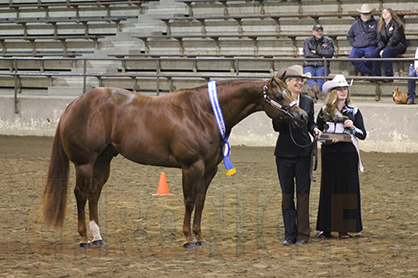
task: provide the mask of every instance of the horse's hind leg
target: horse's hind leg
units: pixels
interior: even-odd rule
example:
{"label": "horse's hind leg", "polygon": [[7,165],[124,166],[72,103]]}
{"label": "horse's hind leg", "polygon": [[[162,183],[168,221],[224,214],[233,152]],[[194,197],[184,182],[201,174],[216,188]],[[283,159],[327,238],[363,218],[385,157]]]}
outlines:
{"label": "horse's hind leg", "polygon": [[100,196],[101,191],[104,185],[107,181],[109,177],[110,171],[110,163],[112,159],[117,153],[112,149],[113,147],[109,146],[99,157],[96,161],[94,168],[94,173],[93,186],[88,195],[89,205],[90,229],[93,235],[92,243],[99,246],[103,246],[104,244],[100,234],[99,226],[98,211],[98,203]]}
{"label": "horse's hind leg", "polygon": [[88,199],[89,201],[89,209],[90,229],[93,234],[93,244],[99,245],[103,245],[99,229],[98,212],[98,202],[103,185],[107,182],[110,171],[110,160],[118,153],[109,146],[96,160],[94,166],[90,164],[80,165],[76,165],[76,185],[74,192],[76,197],[78,217],[78,229],[81,239],[80,246],[86,248],[90,248],[90,243],[88,239],[85,215],[85,206]]}
{"label": "horse's hind leg", "polygon": [[93,175],[93,165],[89,164],[82,165],[76,165],[75,169],[76,171],[76,184],[74,192],[76,199],[77,208],[78,226],[78,232],[81,238],[79,245],[85,248],[90,248],[90,243],[88,239],[86,226],[85,221],[85,206],[87,201],[88,195],[88,191],[91,186]]}

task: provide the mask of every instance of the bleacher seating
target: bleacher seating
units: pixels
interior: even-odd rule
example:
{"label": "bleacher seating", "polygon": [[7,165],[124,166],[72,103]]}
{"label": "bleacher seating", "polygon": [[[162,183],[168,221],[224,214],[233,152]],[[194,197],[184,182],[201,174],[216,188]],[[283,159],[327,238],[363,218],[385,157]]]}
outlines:
{"label": "bleacher seating", "polygon": [[[296,62],[301,64],[303,55],[302,48],[304,40],[311,35],[312,26],[318,23],[324,26],[325,36],[331,38],[335,45],[335,58],[347,58],[352,48],[347,41],[346,34],[358,12],[356,12],[363,2],[356,0],[335,1],[329,0],[299,0],[295,1],[265,0],[224,0],[214,1],[192,0],[173,0],[149,6],[143,5],[149,1],[73,0],[9,0],[8,3],[0,3],[1,26],[8,26],[0,31],[0,57],[14,57],[28,55],[33,57],[62,55],[68,57],[112,57],[125,58],[120,61],[88,61],[87,71],[91,73],[88,79],[91,86],[114,86],[143,91],[155,91],[156,70],[161,74],[159,89],[167,92],[176,88],[194,86],[214,75],[229,77],[245,75],[269,76],[279,69]],[[418,13],[413,4],[390,0],[372,4],[380,9],[385,6],[393,7],[405,22],[409,49],[403,57],[412,57],[418,44]],[[336,59],[331,64],[331,74],[342,73],[351,76],[356,75],[354,67],[344,59]],[[64,84],[65,77],[55,78],[46,65],[43,86]],[[405,76],[410,60],[395,62],[395,76]],[[63,72],[81,73],[81,64],[77,63],[62,65]],[[357,92],[363,95],[374,93],[372,89]],[[8,67],[3,67],[0,71],[13,71]],[[396,83],[402,85],[407,84],[403,80]],[[168,59],[156,61],[160,56]],[[30,82],[21,82],[23,87]],[[367,86],[376,86],[364,81]],[[233,58],[247,58],[239,61]],[[124,72],[130,76],[121,77]],[[22,75],[22,80],[30,77]],[[6,86],[12,86],[12,80]],[[379,19],[379,12],[374,15]],[[144,59],[139,61],[131,58]]]}
{"label": "bleacher seating", "polygon": [[120,22],[138,21],[139,8],[145,1],[124,0],[120,1],[97,0],[93,1],[56,0],[52,1],[44,0],[27,0],[21,1],[11,0],[6,3],[0,3],[0,38],[1,54],[6,57],[31,55],[35,57],[42,56],[60,56],[68,57],[86,54],[93,54],[95,50],[99,49],[99,40],[111,36],[115,36],[117,32],[121,31]]}

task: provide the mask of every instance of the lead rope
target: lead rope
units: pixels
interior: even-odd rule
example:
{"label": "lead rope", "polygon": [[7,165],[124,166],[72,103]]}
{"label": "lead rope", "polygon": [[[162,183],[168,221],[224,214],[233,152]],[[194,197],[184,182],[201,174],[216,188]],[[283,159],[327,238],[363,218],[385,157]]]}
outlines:
{"label": "lead rope", "polygon": [[318,158],[317,147],[318,135],[315,136],[313,141],[310,143],[306,145],[301,145],[296,142],[293,136],[292,128],[291,125],[289,125],[289,129],[291,138],[294,144],[299,147],[302,148],[306,148],[311,146],[310,161],[310,177],[311,181],[316,181],[313,176],[313,171],[316,171],[317,169]]}

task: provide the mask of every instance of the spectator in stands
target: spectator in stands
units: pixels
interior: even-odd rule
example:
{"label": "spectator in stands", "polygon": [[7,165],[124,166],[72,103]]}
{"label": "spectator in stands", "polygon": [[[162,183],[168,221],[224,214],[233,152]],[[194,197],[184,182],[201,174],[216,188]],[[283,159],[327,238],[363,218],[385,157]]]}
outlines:
{"label": "spectator in stands", "polygon": [[[278,75],[285,74],[281,77],[286,83],[291,93],[292,98],[308,115],[308,124],[304,127],[300,129],[292,127],[291,125],[279,119],[272,121],[274,130],[280,133],[276,145],[275,152],[278,175],[282,192],[282,212],[285,229],[285,237],[283,245],[289,245],[293,244],[302,245],[306,244],[310,238],[309,211],[309,199],[311,180],[310,181],[311,139],[309,134],[314,135],[318,134],[319,130],[314,121],[314,104],[312,99],[300,93],[303,86],[304,79],[310,77],[310,74],[303,74],[302,66],[296,65],[279,71]],[[296,182],[296,189],[297,209],[295,206],[295,180]]]}
{"label": "spectator in stands", "polygon": [[[305,58],[331,58],[334,53],[334,47],[332,41],[323,37],[323,26],[319,24],[315,24],[312,31],[313,35],[305,40],[303,48]],[[329,61],[327,61],[327,71],[326,75],[325,74],[325,64],[324,60],[316,61],[307,61],[305,60],[303,64],[304,68],[304,73],[311,73],[311,76],[327,76],[330,72],[329,65]],[[307,81],[310,87],[308,90],[309,95],[314,99],[314,103],[319,97],[319,95],[322,91],[322,85],[325,83],[323,78],[318,79],[308,79]]]}
{"label": "spectator in stands", "polygon": [[[415,99],[416,95],[416,80],[408,80],[407,83],[407,104],[414,104]],[[408,77],[418,77],[418,72],[417,74],[418,68],[418,60],[415,60],[414,64],[413,69],[410,69]],[[418,59],[418,48],[417,46],[415,54],[415,58]]]}
{"label": "spectator in stands", "polygon": [[[348,58],[378,58],[376,50],[377,50],[377,26],[378,22],[373,17],[372,13],[376,9],[371,9],[368,4],[363,4],[358,12],[360,12],[360,16],[352,25],[348,33],[347,38],[348,42],[352,45],[353,49]],[[372,66],[372,61],[352,61],[352,63],[363,76],[368,76],[373,75],[370,69]],[[375,75],[379,75],[379,71],[373,67],[373,74]]]}
{"label": "spectator in stands", "polygon": [[[377,35],[378,43],[377,45],[379,53],[378,57],[385,58],[392,58],[405,53],[407,48],[407,44],[404,32],[404,25],[403,23],[392,9],[386,8],[382,10],[381,17],[377,29]],[[393,67],[391,61],[385,61],[384,64],[385,72],[385,76],[393,76]],[[376,68],[376,72],[379,73],[381,72],[381,62],[373,62],[373,68]],[[393,80],[384,80],[384,82],[393,82]],[[378,74],[379,76],[382,74]]]}
{"label": "spectator in stands", "polygon": [[[331,238],[331,232],[338,232],[340,239],[352,237],[347,232],[360,232],[362,228],[360,198],[359,169],[362,173],[363,169],[360,159],[360,156],[357,139],[364,140],[367,134],[364,124],[362,115],[359,109],[350,104],[350,100],[349,85],[343,75],[338,74],[330,81],[325,82],[323,89],[326,96],[325,104],[318,113],[317,120],[318,128],[329,133],[343,133],[348,135],[347,141],[335,139],[329,140],[322,144],[321,153],[321,184],[317,223],[316,229],[321,231],[317,237],[326,238]],[[331,117],[348,117],[343,122],[334,120],[332,121],[328,119],[327,114]]]}

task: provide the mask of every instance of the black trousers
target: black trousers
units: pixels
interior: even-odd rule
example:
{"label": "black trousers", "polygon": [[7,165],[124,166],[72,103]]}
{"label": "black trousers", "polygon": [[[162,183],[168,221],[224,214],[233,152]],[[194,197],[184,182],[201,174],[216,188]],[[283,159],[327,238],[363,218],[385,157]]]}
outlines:
{"label": "black trousers", "polygon": [[[295,242],[297,240],[303,240],[308,241],[310,237],[309,212],[309,198],[311,181],[310,178],[310,157],[298,157],[292,158],[276,157],[276,164],[280,183],[282,192],[282,211],[285,230],[285,239]],[[297,206],[295,206],[295,187],[296,189],[296,194]]]}

